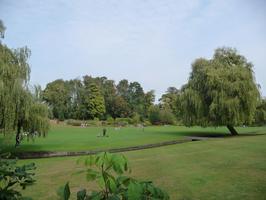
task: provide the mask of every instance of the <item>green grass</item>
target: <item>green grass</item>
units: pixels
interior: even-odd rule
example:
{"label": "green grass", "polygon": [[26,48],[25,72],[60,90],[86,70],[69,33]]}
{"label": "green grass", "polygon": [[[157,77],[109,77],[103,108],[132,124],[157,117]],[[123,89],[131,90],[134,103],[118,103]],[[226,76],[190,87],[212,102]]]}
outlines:
{"label": "green grass", "polygon": [[[128,127],[117,130],[113,127],[108,127],[107,133],[110,137],[97,137],[97,135],[102,134],[102,127],[93,127],[85,128],[68,126],[58,125],[53,125],[46,138],[36,138],[34,142],[25,140],[24,139],[20,147],[15,150],[13,149],[15,138],[10,138],[8,143],[0,134],[0,144],[2,148],[8,149],[11,151],[78,151],[102,149],[125,147],[158,142],[180,139],[184,138],[186,136],[229,136],[228,131],[225,127],[213,128],[209,128],[193,127],[189,128],[181,126],[160,126],[146,127],[144,131],[140,128],[132,127]],[[250,127],[246,128],[238,128],[239,133],[253,133],[257,131],[262,131],[266,130],[266,127]]]}
{"label": "green grass", "polygon": [[[259,136],[233,137],[214,140],[200,141],[180,144],[157,148],[131,152],[123,153],[128,158],[132,171],[131,176],[140,179],[152,180],[157,185],[166,190],[170,195],[172,200],[191,199],[211,199],[258,200],[266,199],[266,135]],[[73,191],[83,188],[91,189],[96,186],[87,183],[83,174],[73,174],[84,166],[75,164],[78,157],[65,157],[63,158],[58,158],[27,160],[19,161],[25,163],[33,161],[37,164],[36,176],[37,180],[36,184],[26,189],[23,193],[36,199],[56,199],[56,189],[69,180]],[[167,128],[169,136],[175,133],[175,128]],[[74,192],[72,197],[74,200]]]}

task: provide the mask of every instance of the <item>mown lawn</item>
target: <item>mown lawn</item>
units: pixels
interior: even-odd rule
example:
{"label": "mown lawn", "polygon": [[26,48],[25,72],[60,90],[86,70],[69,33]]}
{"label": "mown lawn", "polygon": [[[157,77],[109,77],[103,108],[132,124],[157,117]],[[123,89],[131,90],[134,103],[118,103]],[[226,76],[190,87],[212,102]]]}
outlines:
{"label": "mown lawn", "polygon": [[[0,134],[0,144],[2,149],[7,148],[11,151],[78,151],[102,149],[125,147],[159,142],[171,140],[181,139],[187,136],[229,136],[228,131],[225,127],[213,128],[209,128],[193,127],[189,128],[181,126],[161,126],[145,127],[143,132],[142,128],[132,127],[127,127],[119,129],[112,127],[107,127],[107,133],[109,137],[96,137],[102,134],[102,127],[93,127],[85,128],[61,125],[53,125],[47,136],[44,138],[37,138],[33,141],[28,141],[24,139],[20,147],[15,150],[13,150],[15,138],[10,138],[9,140],[5,139]],[[266,127],[249,127],[243,128],[237,128],[241,134],[252,133],[252,134],[258,131],[265,131]]]}
{"label": "mown lawn", "polygon": [[[132,171],[131,176],[141,179],[152,180],[157,185],[166,190],[174,200],[189,199],[214,199],[255,200],[266,199],[266,135],[261,135],[257,136],[245,136],[222,138],[215,140],[200,141],[180,144],[157,148],[131,152],[123,153],[129,160]],[[85,175],[81,174],[73,174],[84,166],[75,164],[78,157],[65,157],[63,158],[58,158],[27,160],[19,161],[22,163],[26,163],[34,161],[37,165],[36,177],[37,181],[35,185],[26,189],[23,193],[36,199],[56,199],[56,191],[58,187],[69,180],[73,192],[83,188],[91,189],[95,187],[93,184],[88,184],[85,179]],[[174,134],[174,130],[172,127],[168,129],[168,135]],[[74,192],[72,197],[74,200]]]}

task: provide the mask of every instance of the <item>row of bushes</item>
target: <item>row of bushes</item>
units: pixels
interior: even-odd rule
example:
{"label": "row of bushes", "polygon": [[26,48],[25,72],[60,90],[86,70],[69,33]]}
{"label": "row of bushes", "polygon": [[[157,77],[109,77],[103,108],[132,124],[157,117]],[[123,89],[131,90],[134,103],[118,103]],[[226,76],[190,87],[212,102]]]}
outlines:
{"label": "row of bushes", "polygon": [[76,126],[107,126],[105,125],[112,126],[124,126],[133,125],[137,125],[141,124],[145,126],[149,126],[152,124],[147,120],[146,120],[142,122],[138,120],[139,121],[137,121],[132,118],[118,118],[114,119],[110,117],[106,119],[108,120],[102,121],[98,120],[100,119],[88,120],[78,120],[70,119],[65,121],[65,122],[67,125]]}
{"label": "row of bushes", "polygon": [[102,125],[102,121],[98,120],[100,119],[88,120],[82,120],[68,119],[70,120],[66,120],[65,122],[67,125],[76,126],[100,126]]}
{"label": "row of bushes", "polygon": [[145,126],[154,125],[176,125],[177,121],[175,116],[171,111],[164,109],[162,109],[158,106],[152,106],[150,110],[148,119],[144,120],[137,114],[136,114],[131,118],[117,118],[115,119],[111,117],[107,117],[107,119],[102,121],[97,118],[93,120],[76,120],[70,119],[66,121],[66,124],[74,126],[103,126],[101,125],[107,126],[105,125],[114,126],[120,126],[137,125],[141,124]]}

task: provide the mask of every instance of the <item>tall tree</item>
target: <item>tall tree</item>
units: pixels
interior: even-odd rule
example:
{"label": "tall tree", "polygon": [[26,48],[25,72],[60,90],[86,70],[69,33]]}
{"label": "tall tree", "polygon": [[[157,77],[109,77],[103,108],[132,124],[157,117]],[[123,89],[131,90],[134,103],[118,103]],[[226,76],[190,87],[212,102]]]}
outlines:
{"label": "tall tree", "polygon": [[117,85],[117,91],[118,95],[122,97],[127,101],[129,97],[127,96],[129,95],[128,92],[129,88],[129,84],[128,80],[124,79],[120,81]]}
{"label": "tall tree", "polygon": [[234,126],[252,123],[255,111],[259,98],[259,94],[252,69],[253,67],[252,63],[248,62],[245,57],[239,54],[235,49],[229,48],[219,48],[215,50],[213,58],[209,60],[201,58],[196,60],[192,65],[192,71],[190,75],[188,83],[183,87],[181,96],[183,112],[183,120],[186,125],[217,126],[224,125],[228,127],[232,135],[237,135],[237,132],[234,128]]}
{"label": "tall tree", "polygon": [[68,118],[68,105],[70,104],[71,98],[69,94],[68,88],[64,80],[60,79],[58,79],[50,83],[48,83],[43,93],[43,97],[44,99],[49,105],[52,110],[53,114],[54,117],[58,119],[63,120],[66,118]]}
{"label": "tall tree", "polygon": [[172,113],[176,115],[178,111],[177,112],[178,108],[177,109],[179,90],[177,88],[173,87],[169,87],[166,92],[167,93],[163,94],[161,98],[159,99],[161,107],[164,109],[170,110]]}
{"label": "tall tree", "polygon": [[106,111],[106,116],[109,115],[113,116],[114,114],[113,110],[112,108],[115,103],[117,95],[115,82],[112,80],[107,80],[107,79],[103,82],[102,87],[102,91],[104,99]]}
{"label": "tall tree", "polygon": [[74,80],[67,81],[65,82],[66,84],[68,100],[66,106],[67,106],[68,118],[77,119],[83,119],[84,117],[84,108],[83,104],[84,94],[84,87],[81,80],[77,79],[72,79]]}
{"label": "tall tree", "polygon": [[128,102],[133,114],[133,113],[137,113],[141,115],[142,116],[144,116],[144,110],[145,94],[143,89],[140,84],[141,83],[136,82],[132,82],[129,84],[128,91]]}
{"label": "tall tree", "polygon": [[[118,101],[126,102],[122,105],[126,105],[127,107],[127,111],[128,111],[126,116],[123,117],[131,117],[132,115],[132,106],[130,106],[130,101],[129,84],[130,84],[128,80],[124,79],[120,81],[119,82],[116,87],[117,91],[117,95],[120,97],[122,97],[116,99],[116,103]],[[120,99],[122,98],[123,99],[123,100]]]}
{"label": "tall tree", "polygon": [[106,110],[104,118],[108,117],[106,116],[112,116],[113,118],[115,114],[114,114],[113,110],[116,99],[116,95],[117,95],[115,82],[112,80],[108,80],[107,77],[103,76],[104,77],[96,77],[94,78],[90,76],[87,75],[82,78],[84,78],[83,83],[84,81],[84,86],[87,87],[92,83],[96,84],[99,89],[101,93],[104,98],[105,106]]}
{"label": "tall tree", "polygon": [[[4,134],[16,132],[16,145],[20,144],[20,138],[22,131],[31,134],[38,132],[39,135],[47,133],[49,126],[48,118],[47,113],[43,110],[47,110],[46,106],[40,103],[35,101],[29,89],[30,66],[27,61],[30,55],[30,50],[26,47],[13,50],[8,48],[8,47],[0,42],[0,131],[4,133]],[[2,36],[3,34],[4,27],[2,22],[0,22],[0,30]],[[33,121],[33,113],[35,118]],[[37,106],[40,109],[36,109]]]}
{"label": "tall tree", "polygon": [[98,87],[95,83],[90,83],[85,89],[85,98],[84,102],[87,114],[87,118],[92,119],[93,119],[96,117],[100,118],[101,117],[102,117],[105,112],[105,108],[104,99]]}
{"label": "tall tree", "polygon": [[6,46],[0,43],[0,103],[0,127],[4,128],[4,133],[9,130],[15,129],[17,125],[18,121],[18,114],[17,110],[22,107],[20,105],[25,93],[26,87],[28,83],[29,77],[29,71],[30,73],[29,65],[25,61],[29,55],[29,52],[27,48],[13,51]]}
{"label": "tall tree", "polygon": [[148,118],[148,114],[150,107],[154,104],[155,98],[154,90],[153,90],[146,92],[144,95],[144,118]]}
{"label": "tall tree", "polygon": [[114,119],[116,118],[123,117],[127,117],[129,116],[131,112],[127,102],[125,101],[123,97],[117,95],[112,102],[113,103],[109,105],[108,109],[110,114]]}

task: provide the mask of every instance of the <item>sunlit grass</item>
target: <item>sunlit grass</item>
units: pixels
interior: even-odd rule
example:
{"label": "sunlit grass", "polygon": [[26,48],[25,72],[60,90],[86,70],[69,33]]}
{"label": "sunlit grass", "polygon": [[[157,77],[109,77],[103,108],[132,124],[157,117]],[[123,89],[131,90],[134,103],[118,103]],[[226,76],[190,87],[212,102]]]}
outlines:
{"label": "sunlit grass", "polygon": [[[157,185],[166,190],[170,195],[172,200],[181,199],[255,199],[257,200],[265,199],[266,195],[266,135],[254,136],[227,138],[215,140],[200,141],[144,150],[124,153],[129,160],[132,171],[131,176],[145,180],[152,180]],[[46,159],[24,160],[20,162],[26,163],[34,161],[37,165],[36,177],[37,181],[35,185],[26,189],[23,194],[33,197],[33,199],[56,199],[56,191],[58,187],[69,181],[73,192],[72,195],[73,200],[77,190],[85,187],[90,190],[96,186],[87,182],[84,174],[73,174],[84,166],[75,164],[78,157],[65,157],[63,158],[52,158]]]}
{"label": "sunlit grass", "polygon": [[[11,139],[7,142],[0,138],[2,148],[8,148],[13,151],[80,151],[102,149],[125,147],[154,143],[165,141],[182,139],[188,136],[209,136],[213,137],[224,136],[230,136],[227,129],[224,127],[213,128],[213,127],[204,128],[198,127],[191,127],[191,128],[180,126],[159,126],[145,127],[144,129],[135,127],[125,127],[118,129],[114,127],[107,127],[107,133],[108,137],[97,137],[102,134],[102,127],[91,127],[85,128],[61,125],[53,125],[47,136],[44,139],[43,137],[37,138],[33,141],[25,139],[23,141],[19,148],[15,149],[13,148],[15,139]],[[242,134],[253,133],[266,130],[266,127],[242,127],[236,129]]]}

